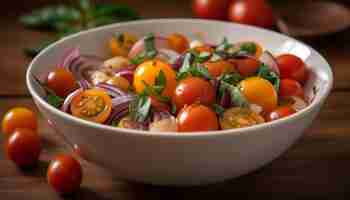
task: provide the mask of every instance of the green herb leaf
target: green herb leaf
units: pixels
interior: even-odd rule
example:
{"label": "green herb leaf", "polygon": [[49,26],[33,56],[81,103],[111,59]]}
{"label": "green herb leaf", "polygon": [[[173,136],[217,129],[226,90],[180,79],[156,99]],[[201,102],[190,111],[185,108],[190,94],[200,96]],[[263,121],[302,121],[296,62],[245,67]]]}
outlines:
{"label": "green herb leaf", "polygon": [[132,59],[129,61],[133,64],[138,65],[142,63],[146,60],[149,59],[153,59],[158,53],[158,52],[155,47],[155,38],[153,34],[148,34],[144,39],[144,47],[145,45],[144,51],[140,53]]}
{"label": "green herb leaf", "polygon": [[160,93],[162,93],[164,89],[166,86],[166,79],[165,74],[162,69],[161,71],[160,69],[160,71],[157,76],[155,80],[155,86],[156,86],[160,88],[161,88],[159,92]]}
{"label": "green herb leaf", "polygon": [[47,102],[51,105],[57,108],[60,108],[62,105],[64,101],[64,99],[52,93],[49,93],[47,97]]}
{"label": "green herb leaf", "polygon": [[261,64],[258,71],[258,76],[267,80],[274,86],[277,92],[279,91],[280,83],[280,79],[278,75],[275,72],[271,71],[269,67],[265,64]]}
{"label": "green herb leaf", "polygon": [[219,86],[223,88],[221,89],[225,89],[230,93],[231,101],[234,105],[241,107],[248,107],[249,105],[248,101],[246,99],[242,93],[241,92],[240,88],[238,86],[234,86],[230,84],[225,82],[221,82]]}
{"label": "green herb leaf", "polygon": [[171,104],[171,112],[172,114],[176,114],[177,110],[176,104],[172,103],[174,104]]}
{"label": "green herb leaf", "polygon": [[236,72],[237,73],[226,73],[222,75],[219,77],[219,81],[223,81],[230,84],[235,85],[237,85],[242,79],[243,81],[243,77],[240,74]]}
{"label": "green herb leaf", "polygon": [[213,106],[212,107],[215,112],[221,117],[222,117],[225,111],[225,109],[221,106],[217,104],[213,104]]}
{"label": "green herb leaf", "polygon": [[194,63],[203,63],[208,60],[211,56],[211,53],[209,52],[202,52],[199,54],[194,54],[195,56]]}
{"label": "green herb leaf", "polygon": [[228,50],[233,47],[233,45],[229,43],[226,37],[224,37],[223,41],[218,45],[215,51],[218,52],[224,52]]}
{"label": "green herb leaf", "polygon": [[240,47],[240,51],[253,55],[255,55],[257,48],[256,50],[256,46],[255,44],[251,42],[249,42],[242,44]]}
{"label": "green herb leaf", "polygon": [[193,76],[200,77],[210,80],[212,80],[213,79],[211,75],[209,73],[208,69],[205,67],[197,64],[197,65],[192,66],[189,70],[189,71]]}
{"label": "green herb leaf", "polygon": [[150,112],[151,106],[151,101],[150,97],[144,94],[139,94],[141,95],[138,95],[135,101],[130,104],[129,109],[130,116],[132,120],[139,122],[144,122],[147,118]]}

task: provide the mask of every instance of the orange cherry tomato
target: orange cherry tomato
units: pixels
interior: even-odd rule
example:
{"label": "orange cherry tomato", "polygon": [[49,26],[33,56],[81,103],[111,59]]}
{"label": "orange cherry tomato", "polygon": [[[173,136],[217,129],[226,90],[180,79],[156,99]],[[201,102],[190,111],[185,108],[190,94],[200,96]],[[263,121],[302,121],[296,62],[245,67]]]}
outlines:
{"label": "orange cherry tomato", "polygon": [[47,173],[47,180],[53,189],[59,193],[64,194],[69,194],[74,192],[78,190],[82,181],[82,169],[80,164],[76,159],[69,155],[60,155],[53,159],[50,163]]}
{"label": "orange cherry tomato", "polygon": [[61,68],[59,68],[54,71],[50,72],[47,79],[47,87],[54,91],[56,95],[60,96],[61,97],[65,97],[71,92],[78,87],[76,80],[74,78],[73,74],[65,69]]}
{"label": "orange cherry tomato", "polygon": [[127,57],[130,50],[132,46],[136,43],[137,39],[134,35],[127,33],[122,33],[118,35],[117,34],[114,38],[113,36],[109,42],[109,46],[111,50],[113,56],[120,56]]}
{"label": "orange cherry tomato", "polygon": [[229,72],[227,73],[235,71],[235,67],[233,63],[223,60],[219,60],[221,61],[212,62],[208,62],[204,63],[204,65],[208,70],[209,74],[214,77],[218,77],[223,74]]}
{"label": "orange cherry tomato", "polygon": [[181,34],[177,33],[172,33],[174,34],[169,35],[167,39],[168,41],[169,46],[174,50],[179,53],[183,53],[185,51],[189,48],[189,42],[185,36]]}
{"label": "orange cherry tomato", "polygon": [[16,128],[27,128],[36,131],[37,129],[38,124],[36,114],[30,110],[26,108],[22,107],[17,107],[8,111],[5,115],[2,121],[2,132],[7,136],[8,136],[13,133]]}
{"label": "orange cherry tomato", "polygon": [[178,110],[182,109],[185,105],[190,105],[194,103],[200,103],[208,105],[214,103],[215,99],[215,92],[214,88],[210,82],[198,77],[189,77],[179,82],[178,87],[177,85],[173,99],[173,100]]}
{"label": "orange cherry tomato", "polygon": [[280,73],[282,79],[286,78],[293,79],[297,81],[302,84],[306,81],[307,77],[307,68],[306,70],[305,64],[300,58],[294,55],[290,54],[283,54],[285,55],[281,55],[276,58]]}
{"label": "orange cherry tomato", "polygon": [[189,106],[185,106],[179,113],[177,117],[177,128],[179,132],[186,132],[207,131],[219,130],[218,120],[215,112],[208,107],[200,104],[193,104]]}
{"label": "orange cherry tomato", "polygon": [[302,87],[299,82],[296,81],[292,79],[282,79],[280,85],[280,89],[279,94],[282,98],[283,97],[297,96],[303,99],[304,97],[304,91]]}
{"label": "orange cherry tomato", "polygon": [[272,121],[286,117],[295,113],[296,113],[295,109],[291,108],[293,107],[287,106],[283,106],[279,107],[274,110],[268,114],[266,118],[268,118],[265,120],[269,121]]}
{"label": "orange cherry tomato", "polygon": [[151,104],[154,109],[158,111],[170,111],[171,109],[169,105],[160,101],[157,99],[155,99],[157,98],[152,96],[150,97],[151,99]]}
{"label": "orange cherry tomato", "polygon": [[244,58],[242,59],[233,59],[229,60],[232,61],[236,66],[237,71],[244,77],[252,76],[252,75],[256,74],[256,73],[260,66],[260,62],[258,60],[251,58]]}
{"label": "orange cherry tomato", "polygon": [[34,131],[30,129],[24,128],[17,128],[5,143],[5,150],[9,159],[15,162],[17,166],[22,167],[32,167],[37,164],[41,150],[41,142],[38,134]]}
{"label": "orange cherry tomato", "polygon": [[220,119],[220,124],[222,129],[231,129],[245,127],[252,126],[258,124],[264,123],[264,118],[259,114],[255,112],[248,108],[234,107],[233,107],[226,110],[223,115]]}
{"label": "orange cherry tomato", "polygon": [[273,110],[277,107],[278,98],[276,90],[270,82],[262,78],[258,77],[252,77],[244,80],[240,82],[240,84],[241,90],[246,99],[251,103],[256,104],[262,107],[265,112],[269,112]]}
{"label": "orange cherry tomato", "polygon": [[135,89],[137,93],[141,93],[144,92],[145,87],[145,83],[146,83],[151,86],[154,86],[155,84],[156,79],[162,70],[164,74],[166,79],[166,84],[164,89],[162,93],[162,95],[169,97],[173,96],[176,85],[176,73],[169,64],[159,60],[151,60],[145,62],[138,66],[134,74],[134,79],[133,84]]}
{"label": "orange cherry tomato", "polygon": [[252,25],[267,28],[271,28],[275,23],[275,19],[272,8],[270,6],[266,0],[233,0],[230,5],[228,9],[228,17],[231,21],[239,23]]}
{"label": "orange cherry tomato", "polygon": [[107,92],[101,89],[90,89],[82,92],[78,95],[73,98],[70,108],[73,116],[79,117],[80,118],[98,123],[102,123],[106,121],[110,114],[112,109],[112,102],[111,98],[107,93]]}

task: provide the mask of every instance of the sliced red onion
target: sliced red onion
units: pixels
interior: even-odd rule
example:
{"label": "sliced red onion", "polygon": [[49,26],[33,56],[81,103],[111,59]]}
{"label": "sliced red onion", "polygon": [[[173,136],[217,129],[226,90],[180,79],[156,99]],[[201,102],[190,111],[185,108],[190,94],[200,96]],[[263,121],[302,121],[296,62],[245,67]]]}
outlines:
{"label": "sliced red onion", "polygon": [[116,75],[119,76],[126,78],[129,82],[130,83],[134,82],[133,81],[134,73],[134,71],[126,69],[124,70],[123,70],[117,73]]}
{"label": "sliced red onion", "polygon": [[219,103],[222,107],[227,108],[231,107],[232,103],[231,102],[231,97],[229,93],[227,92],[229,91],[225,91],[222,97],[221,98]]}
{"label": "sliced red onion", "polygon": [[107,120],[106,124],[111,125],[113,122],[118,121],[129,113],[128,107],[127,107],[123,110],[121,110],[117,112],[112,112],[112,114],[111,114],[109,119]]}
{"label": "sliced red onion", "polygon": [[[143,52],[145,47],[144,42],[144,38],[143,38],[139,40],[138,40],[133,46],[130,51],[128,55],[129,58],[133,58],[138,55],[138,54]],[[166,38],[157,36],[156,38],[155,36],[155,45],[156,49],[160,50],[161,49],[170,49],[168,42]]]}
{"label": "sliced red onion", "polygon": [[106,90],[109,95],[113,97],[118,97],[123,95],[127,95],[125,94],[127,93],[118,88],[110,84],[104,83],[99,83],[94,87]]}
{"label": "sliced red onion", "polygon": [[81,56],[80,50],[78,48],[74,48],[72,49],[65,54],[65,56],[64,56],[59,64],[59,67],[64,67],[62,68],[68,69],[72,62],[77,59]]}
{"label": "sliced red onion", "polygon": [[274,72],[278,75],[280,75],[280,73],[277,62],[273,55],[268,51],[264,51],[260,58],[260,62],[261,62],[265,64]]}
{"label": "sliced red onion", "polygon": [[182,54],[178,56],[175,61],[172,65],[173,69],[177,71],[181,68],[182,65],[186,54]]}
{"label": "sliced red onion", "polygon": [[65,99],[63,105],[62,104],[61,109],[63,112],[67,112],[67,113],[69,112],[69,108],[72,101],[74,97],[75,97],[83,91],[83,89],[79,88],[81,89],[78,89],[69,94]]}
{"label": "sliced red onion", "polygon": [[136,98],[135,95],[127,95],[118,97],[112,99],[112,112],[108,120],[107,119],[107,124],[111,124],[114,121],[119,120],[120,118],[125,116],[128,112],[129,104]]}

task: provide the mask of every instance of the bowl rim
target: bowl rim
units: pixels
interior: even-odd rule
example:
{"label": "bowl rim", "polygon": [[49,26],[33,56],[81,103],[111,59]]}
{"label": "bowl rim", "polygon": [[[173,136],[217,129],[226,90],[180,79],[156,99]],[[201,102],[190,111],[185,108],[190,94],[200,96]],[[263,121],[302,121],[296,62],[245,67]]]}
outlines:
{"label": "bowl rim", "polygon": [[[130,134],[135,136],[158,137],[174,137],[178,138],[197,137],[216,137],[222,135],[233,135],[231,134],[239,135],[260,130],[267,128],[272,128],[305,117],[315,109],[322,105],[332,89],[333,83],[333,72],[328,62],[314,49],[308,45],[302,42],[283,34],[273,31],[248,25],[245,25],[236,23],[211,20],[184,18],[168,18],[164,19],[151,19],[128,22],[117,23],[99,27],[76,33],[72,35],[63,38],[50,45],[38,54],[30,63],[26,73],[26,81],[27,87],[34,100],[39,102],[43,107],[61,118],[93,128],[98,129],[107,130],[111,133],[116,134]],[[32,79],[31,72],[38,60],[45,56],[46,52],[67,40],[78,37],[85,34],[102,31],[106,29],[117,28],[121,26],[135,25],[149,23],[179,23],[177,22],[186,23],[220,23],[227,26],[231,26],[233,25],[240,28],[261,32],[279,37],[282,37],[305,46],[311,51],[311,55],[319,57],[324,64],[327,80],[324,88],[321,89],[310,104],[304,109],[295,113],[288,117],[265,123],[252,126],[235,129],[212,131],[186,132],[155,132],[122,128],[114,127],[107,125],[95,123],[75,117],[52,106],[42,98],[39,95],[34,88],[31,79]]]}

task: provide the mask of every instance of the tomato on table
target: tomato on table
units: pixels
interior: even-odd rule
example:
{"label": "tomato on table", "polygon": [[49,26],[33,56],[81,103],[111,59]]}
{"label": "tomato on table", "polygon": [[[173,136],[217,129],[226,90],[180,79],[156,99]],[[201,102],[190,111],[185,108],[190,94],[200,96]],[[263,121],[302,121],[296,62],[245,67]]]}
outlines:
{"label": "tomato on table", "polygon": [[47,87],[54,91],[56,95],[60,96],[61,97],[66,97],[67,95],[78,87],[77,83],[72,73],[69,71],[63,68],[59,68],[49,73],[47,79]]}
{"label": "tomato on table", "polygon": [[276,59],[279,69],[281,77],[282,78],[286,78],[293,79],[297,81],[302,84],[306,81],[308,73],[304,62],[298,57],[294,55],[290,54],[285,54],[278,56]]}
{"label": "tomato on table", "polygon": [[112,55],[115,56],[120,56],[127,57],[130,50],[132,46],[136,43],[137,39],[138,38],[129,33],[119,33],[121,34],[117,34],[113,37],[111,39],[109,42],[109,46],[111,50]]}
{"label": "tomato on table", "polygon": [[177,130],[180,132],[186,132],[207,131],[219,130],[218,120],[215,112],[208,107],[204,105],[198,104],[191,104],[193,105],[186,106],[180,111],[177,117]]}
{"label": "tomato on table", "polygon": [[145,83],[149,85],[150,86],[154,86],[156,82],[156,80],[161,70],[164,73],[166,81],[165,87],[162,93],[162,95],[169,97],[173,96],[176,85],[176,73],[168,63],[158,60],[151,60],[143,63],[138,66],[134,74],[134,79],[133,84],[135,89],[137,93],[141,93],[144,92],[145,87]]}
{"label": "tomato on table", "polygon": [[179,82],[175,90],[174,96],[173,99],[173,103],[175,103],[176,107],[179,111],[181,109],[186,105],[190,105],[194,103],[199,103],[207,105],[214,103],[215,99],[215,90],[212,84],[208,81],[198,77],[189,77]]}
{"label": "tomato on table", "polygon": [[110,114],[112,109],[112,101],[111,97],[107,94],[107,92],[101,89],[90,89],[82,92],[73,98],[70,108],[73,116],[74,116],[87,120],[99,123],[102,123],[106,121]]}
{"label": "tomato on table", "polygon": [[69,194],[74,192],[78,190],[82,181],[82,169],[80,164],[76,159],[69,155],[60,155],[56,157],[50,162],[47,173],[47,180],[49,184],[53,187],[53,189],[59,193],[64,194]]}
{"label": "tomato on table", "polygon": [[254,75],[258,70],[260,66],[260,62],[256,59],[252,58],[243,58],[241,59],[231,59],[230,61],[235,64],[237,71],[244,77],[246,77]]}
{"label": "tomato on table", "polygon": [[282,79],[280,83],[280,87],[279,94],[282,98],[283,97],[297,96],[303,99],[304,97],[304,91],[300,83],[295,80],[291,79]]}
{"label": "tomato on table", "polygon": [[224,19],[227,17],[227,13],[225,12],[228,6],[230,1],[228,0],[193,0],[192,5],[192,9],[194,13],[197,17],[211,19]]}
{"label": "tomato on table", "polygon": [[228,17],[231,21],[239,23],[252,25],[261,27],[266,28],[271,28],[275,23],[275,19],[272,8],[271,7],[266,0],[235,0],[233,1],[232,1],[228,9]]}
{"label": "tomato on table", "polygon": [[171,49],[175,50],[176,52],[181,53],[185,52],[189,47],[189,42],[187,38],[183,35],[178,33],[174,33],[170,35],[167,38],[168,43]]}
{"label": "tomato on table", "polygon": [[224,60],[220,60],[220,61],[213,62],[207,61],[209,62],[204,63],[204,65],[208,70],[209,74],[214,77],[218,77],[223,74],[226,73],[234,72],[235,70],[235,65],[232,63]]}
{"label": "tomato on table", "polygon": [[23,107],[17,107],[8,111],[5,115],[2,121],[2,130],[5,135],[8,136],[13,133],[16,128],[27,128],[36,131],[38,126],[37,117],[35,113],[28,109]]}
{"label": "tomato on table", "polygon": [[17,166],[22,167],[32,167],[37,164],[41,150],[41,142],[38,134],[33,130],[26,128],[17,128],[5,143],[5,151],[9,159],[15,162]]}
{"label": "tomato on table", "polygon": [[248,101],[250,103],[256,104],[262,107],[264,111],[265,112],[269,112],[273,110],[277,107],[278,98],[277,93],[273,85],[268,81],[262,78],[258,77],[252,77],[244,80],[239,83],[242,92],[245,97]]}
{"label": "tomato on table", "polygon": [[264,118],[259,114],[254,112],[248,108],[234,107],[233,108],[227,109],[224,113],[222,117],[220,119],[220,124],[222,129],[228,129],[246,127],[251,126],[262,123],[264,122]]}
{"label": "tomato on table", "polygon": [[290,106],[281,106],[277,108],[276,109],[269,113],[268,113],[266,117],[267,121],[272,121],[286,117],[291,115],[297,112],[296,111],[296,110]]}

